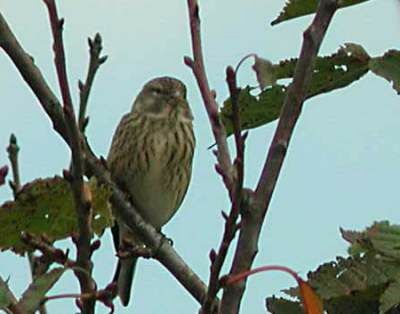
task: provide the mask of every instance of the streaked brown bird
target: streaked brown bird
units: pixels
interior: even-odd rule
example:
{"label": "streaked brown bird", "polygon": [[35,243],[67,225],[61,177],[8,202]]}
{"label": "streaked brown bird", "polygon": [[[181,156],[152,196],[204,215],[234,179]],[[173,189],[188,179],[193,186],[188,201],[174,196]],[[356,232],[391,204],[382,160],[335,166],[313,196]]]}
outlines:
{"label": "streaked brown bird", "polygon": [[[121,188],[129,194],[133,203],[144,219],[151,224],[158,230],[171,219],[181,204],[186,193],[191,177],[193,153],[195,146],[195,140],[192,123],[193,117],[188,103],[186,99],[186,87],[181,81],[170,77],[159,77],[146,83],[134,102],[131,111],[122,118],[115,132],[108,157],[108,165],[113,178]],[[132,282],[138,257],[120,258],[115,276],[118,288],[118,293],[123,305],[127,305],[130,298]],[[143,246],[135,232],[128,227],[115,211],[117,225],[113,230],[114,242],[117,250],[123,250],[127,243],[133,246]]]}

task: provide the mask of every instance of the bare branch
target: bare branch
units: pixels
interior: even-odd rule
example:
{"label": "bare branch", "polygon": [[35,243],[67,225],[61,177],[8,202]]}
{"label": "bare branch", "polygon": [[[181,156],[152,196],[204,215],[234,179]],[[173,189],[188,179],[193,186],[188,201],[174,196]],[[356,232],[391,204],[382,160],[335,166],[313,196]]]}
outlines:
{"label": "bare branch", "polygon": [[28,245],[34,249],[39,250],[47,260],[57,263],[63,266],[69,267],[73,268],[76,264],[74,261],[68,258],[68,252],[64,252],[60,249],[56,248],[43,237],[39,237],[29,233],[23,233],[21,237],[24,242]]}
{"label": "bare branch", "polygon": [[[91,260],[91,240],[92,234],[91,221],[92,217],[91,204],[91,199],[88,195],[85,190],[83,179],[84,172],[83,167],[83,157],[80,132],[76,121],[67,76],[65,55],[62,34],[63,20],[58,18],[57,10],[55,0],[44,0],[47,7],[54,41],[53,47],[58,80],[63,100],[63,107],[67,130],[68,137],[70,141],[70,146],[72,157],[72,171],[69,181],[73,192],[76,212],[78,219],[79,236],[76,244],[77,248],[77,266],[87,271],[86,272],[74,271],[80,283],[81,293],[92,293],[96,291],[96,285],[91,275],[93,266]],[[94,313],[95,299],[87,299],[83,300],[82,312],[85,314]]]}
{"label": "bare branch", "polygon": [[34,63],[34,59],[28,54],[23,49],[15,37],[1,13],[0,14],[0,47],[3,48],[6,53],[15,65],[24,79],[32,90],[46,112],[52,119],[54,129],[69,143],[66,133],[66,126],[64,121],[62,108],[57,98],[48,85],[40,71]]}
{"label": "bare branch", "polygon": [[52,33],[54,41],[53,46],[54,56],[54,60],[56,67],[57,72],[57,76],[62,97],[64,106],[67,107],[72,108],[72,102],[66,69],[66,63],[63,42],[62,30],[63,30],[64,19],[59,19],[58,16],[55,0],[43,0],[47,7],[49,16]]}
{"label": "bare branch", "polygon": [[[248,211],[242,215],[241,230],[230,274],[237,274],[250,268],[257,252],[257,245],[262,226],[288,147],[295,126],[301,111],[305,96],[312,73],[314,62],[329,24],[337,8],[337,0],[321,0],[316,14],[312,23],[304,33],[304,38],[299,60],[296,66],[293,81],[287,93],[282,109],[279,122],[271,145],[256,189],[254,195],[249,194],[248,207]],[[245,281],[225,288],[221,305],[221,313],[238,313],[245,286]]]}
{"label": "bare branch", "polygon": [[21,187],[20,175],[18,163],[18,159],[19,147],[17,144],[17,140],[14,134],[11,134],[9,142],[9,146],[7,147],[7,151],[11,166],[13,176],[13,180],[9,182],[10,186],[13,191],[14,198],[16,197]]}
{"label": "bare branch", "polygon": [[88,100],[95,76],[99,67],[107,60],[107,56],[100,56],[102,49],[102,41],[101,37],[98,32],[93,39],[88,39],[90,58],[88,70],[86,79],[84,84],[80,80],[79,82],[80,97],[79,116],[78,120],[79,128],[83,133],[87,125],[88,119],[86,116],[86,112]]}
{"label": "bare branch", "polygon": [[184,63],[191,68],[198,84],[207,112],[218,150],[217,151],[217,157],[220,169],[222,169],[224,181],[230,193],[233,183],[235,179],[229,149],[227,143],[226,131],[219,116],[218,109],[218,105],[215,99],[215,92],[211,91],[206,75],[204,63],[201,43],[200,26],[199,7],[196,0],[187,0],[188,6],[190,26],[192,43],[193,59],[185,56]]}
{"label": "bare branch", "polygon": [[42,302],[43,303],[53,300],[69,298],[74,298],[79,305],[84,301],[94,299],[101,302],[110,309],[110,314],[114,313],[114,306],[113,301],[117,294],[117,288],[115,283],[111,283],[104,288],[99,290],[92,293],[80,293],[82,294],[68,293],[50,296],[45,297]]}
{"label": "bare branch", "polygon": [[[13,179],[9,181],[9,185],[13,191],[14,199],[16,199],[17,195],[21,188],[21,184],[19,166],[18,159],[19,147],[17,143],[17,139],[15,135],[11,134],[9,142],[9,146],[7,148],[8,156],[11,164]],[[33,280],[39,275],[43,274],[42,270],[46,271],[49,265],[47,262],[42,265],[35,263],[36,258],[32,252],[28,252],[27,255],[29,263],[31,275]],[[42,314],[48,313],[44,304],[39,307],[39,313]]]}
{"label": "bare branch", "polygon": [[202,313],[213,313],[215,310],[215,299],[220,287],[220,274],[231,244],[237,232],[238,228],[237,222],[240,212],[242,200],[242,193],[244,174],[244,138],[241,134],[241,127],[239,110],[238,97],[240,91],[237,86],[236,74],[232,67],[228,67],[226,71],[226,80],[229,88],[232,105],[232,116],[231,116],[234,132],[236,148],[236,156],[234,165],[236,173],[236,178],[231,187],[231,195],[232,205],[230,213],[226,217],[223,237],[217,252],[212,251],[211,258],[210,276],[207,294],[201,310]]}

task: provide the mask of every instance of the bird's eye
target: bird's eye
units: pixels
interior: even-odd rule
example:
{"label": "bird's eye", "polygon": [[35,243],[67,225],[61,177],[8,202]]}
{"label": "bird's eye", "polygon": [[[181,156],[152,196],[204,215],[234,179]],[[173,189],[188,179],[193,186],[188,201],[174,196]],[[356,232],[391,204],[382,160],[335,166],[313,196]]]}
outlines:
{"label": "bird's eye", "polygon": [[159,95],[163,93],[162,92],[161,88],[156,88],[158,87],[152,89],[152,93],[155,95]]}

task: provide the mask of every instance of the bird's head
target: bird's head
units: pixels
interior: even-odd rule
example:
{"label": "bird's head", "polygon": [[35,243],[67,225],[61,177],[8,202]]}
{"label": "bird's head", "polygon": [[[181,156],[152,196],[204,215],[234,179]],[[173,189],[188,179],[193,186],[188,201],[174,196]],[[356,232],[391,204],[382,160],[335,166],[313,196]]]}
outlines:
{"label": "bird's head", "polygon": [[156,119],[176,119],[180,121],[189,121],[193,120],[192,114],[186,98],[186,87],[180,80],[170,77],[160,77],[151,80],[145,84],[135,101],[132,108],[132,111],[140,113]]}

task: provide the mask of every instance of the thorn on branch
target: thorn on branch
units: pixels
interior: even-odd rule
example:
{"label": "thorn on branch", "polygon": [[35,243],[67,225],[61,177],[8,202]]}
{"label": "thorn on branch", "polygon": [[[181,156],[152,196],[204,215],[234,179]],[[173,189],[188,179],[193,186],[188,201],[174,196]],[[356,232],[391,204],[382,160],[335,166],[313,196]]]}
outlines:
{"label": "thorn on branch", "polygon": [[85,117],[83,122],[82,129],[84,131],[85,131],[89,123],[90,119],[88,116],[86,117]]}
{"label": "thorn on branch", "polygon": [[108,56],[106,55],[101,57],[100,57],[98,61],[100,66],[102,64],[105,63],[108,58]]}
{"label": "thorn on branch", "polygon": [[63,30],[64,22],[65,22],[64,18],[62,18],[58,20],[58,27],[61,32]]}
{"label": "thorn on branch", "polygon": [[84,83],[80,80],[78,80],[78,87],[80,92],[82,92],[83,91],[85,86],[84,87]]}
{"label": "thorn on branch", "polygon": [[229,217],[227,213],[223,210],[222,209],[221,214],[222,216],[225,221],[227,221]]}
{"label": "thorn on branch", "polygon": [[200,16],[199,12],[200,10],[198,5],[197,2],[194,6],[193,10],[193,14],[194,18],[198,20],[199,23],[200,21]]}
{"label": "thorn on branch", "polygon": [[247,131],[245,131],[242,135],[242,139],[243,143],[247,140],[249,132]]}

